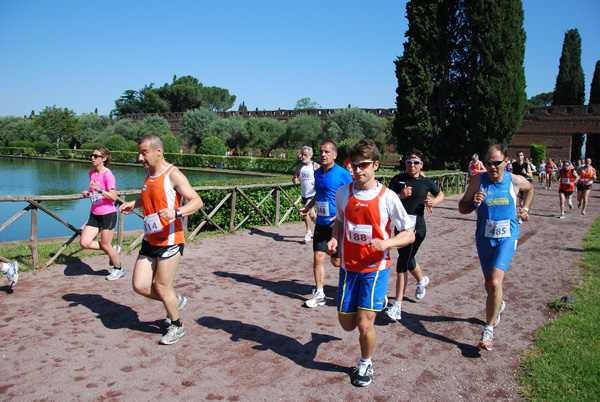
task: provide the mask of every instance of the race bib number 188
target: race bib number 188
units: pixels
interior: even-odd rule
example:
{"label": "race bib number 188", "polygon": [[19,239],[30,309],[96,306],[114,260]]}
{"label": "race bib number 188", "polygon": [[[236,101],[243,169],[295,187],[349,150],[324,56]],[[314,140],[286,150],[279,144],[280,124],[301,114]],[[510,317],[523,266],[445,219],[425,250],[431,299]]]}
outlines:
{"label": "race bib number 188", "polygon": [[347,221],[347,237],[348,241],[358,244],[362,244],[366,245],[371,243],[372,237],[372,225],[357,225]]}

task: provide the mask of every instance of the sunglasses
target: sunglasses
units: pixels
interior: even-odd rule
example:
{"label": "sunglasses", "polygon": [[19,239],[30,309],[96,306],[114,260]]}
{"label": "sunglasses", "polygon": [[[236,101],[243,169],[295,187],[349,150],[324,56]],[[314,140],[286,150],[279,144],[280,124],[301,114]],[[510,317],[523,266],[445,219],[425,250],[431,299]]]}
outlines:
{"label": "sunglasses", "polygon": [[503,160],[497,161],[493,161],[485,160],[485,162],[484,162],[486,166],[492,166],[492,165],[497,167],[503,163],[505,161]]}
{"label": "sunglasses", "polygon": [[90,158],[96,159],[94,158],[102,158],[103,156],[104,155],[92,154],[91,153]]}
{"label": "sunglasses", "polygon": [[364,169],[375,162],[376,161],[364,161],[362,162],[351,162],[351,163],[354,168],[359,167],[360,169]]}
{"label": "sunglasses", "polygon": [[408,160],[406,162],[407,165],[414,165],[418,166],[422,164],[422,161],[418,161]]}

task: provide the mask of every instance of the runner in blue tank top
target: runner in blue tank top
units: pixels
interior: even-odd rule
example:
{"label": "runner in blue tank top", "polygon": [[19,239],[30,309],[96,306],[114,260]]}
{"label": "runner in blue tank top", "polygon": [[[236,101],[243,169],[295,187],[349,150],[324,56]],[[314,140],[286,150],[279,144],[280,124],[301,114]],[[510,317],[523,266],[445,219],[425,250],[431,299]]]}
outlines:
{"label": "runner in blue tank top", "polygon": [[[506,150],[502,145],[496,144],[489,147],[484,164],[487,172],[473,179],[470,183],[463,197],[459,203],[459,212],[464,215],[476,211],[477,215],[476,244],[479,258],[485,281],[485,287],[487,295],[486,304],[486,323],[479,345],[481,349],[492,350],[493,329],[500,321],[500,316],[505,307],[503,296],[502,283],[506,272],[517,246],[519,232],[518,215],[524,221],[529,220],[529,208],[532,203],[534,195],[533,185],[523,177],[505,171],[506,163]],[[519,207],[517,201],[517,195],[519,191],[523,192],[523,207]]]}

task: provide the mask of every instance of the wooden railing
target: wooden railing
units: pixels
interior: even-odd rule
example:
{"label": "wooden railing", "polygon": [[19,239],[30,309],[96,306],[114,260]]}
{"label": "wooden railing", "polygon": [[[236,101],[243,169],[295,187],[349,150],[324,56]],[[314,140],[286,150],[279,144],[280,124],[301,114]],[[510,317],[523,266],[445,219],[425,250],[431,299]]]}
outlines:
{"label": "wooden railing", "polygon": [[[240,228],[252,217],[258,213],[266,225],[273,226],[278,226],[285,222],[293,211],[301,208],[301,196],[293,200],[285,189],[295,185],[291,183],[278,183],[276,184],[262,184],[231,186],[204,186],[193,188],[202,196],[202,192],[213,191],[226,191],[226,194],[210,212],[200,209],[197,213],[202,215],[202,220],[193,230],[188,231],[188,217],[184,217],[184,226],[188,240],[192,240],[208,223],[223,233],[231,233],[236,231]],[[38,211],[42,211],[72,231],[73,235],[65,242],[54,256],[43,265],[42,270],[51,265],[54,261],[81,233],[83,226],[79,228],[64,220],[41,204],[45,201],[54,201],[77,200],[84,199],[80,193],[70,195],[26,196],[0,196],[0,202],[27,202],[28,205],[1,225],[0,232],[5,229],[28,212],[31,211],[31,229],[29,242],[31,250],[34,270],[38,269],[39,265],[37,232],[38,226]],[[446,193],[454,192],[458,193],[463,192],[468,184],[467,174],[460,172],[432,176],[428,176],[437,182],[441,189]],[[231,209],[228,227],[224,228],[213,220],[214,215],[224,206],[230,200]],[[253,209],[239,222],[235,223],[236,209],[238,199],[249,204]],[[261,211],[261,207],[270,196],[275,198],[275,216],[273,222]],[[258,188],[270,189],[261,201],[256,203],[250,199],[244,190]],[[122,245],[124,236],[124,221],[127,216],[119,211],[117,231],[117,243]],[[139,195],[142,190],[123,190],[117,192],[117,206],[124,202],[124,196]],[[129,253],[142,242],[143,232],[124,252]],[[292,206],[281,213],[281,195],[287,199]],[[388,183],[392,176],[378,176],[382,182]],[[143,218],[143,215],[137,210],[133,210],[136,216]],[[9,262],[5,257],[0,256],[0,261]]]}

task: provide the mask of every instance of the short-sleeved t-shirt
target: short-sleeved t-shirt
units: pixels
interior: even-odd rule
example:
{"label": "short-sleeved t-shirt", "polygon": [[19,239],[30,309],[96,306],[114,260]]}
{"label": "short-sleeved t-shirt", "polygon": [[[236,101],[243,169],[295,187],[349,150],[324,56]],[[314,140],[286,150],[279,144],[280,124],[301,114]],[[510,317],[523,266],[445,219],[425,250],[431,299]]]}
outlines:
{"label": "short-sleeved t-shirt", "polygon": [[336,206],[335,202],[337,189],[343,185],[351,183],[353,181],[349,172],[340,166],[334,163],[332,167],[328,169],[326,174],[321,167],[315,171],[315,186],[316,194],[315,196],[317,213],[316,224],[330,226],[334,222],[331,218],[336,217]]}
{"label": "short-sleeved t-shirt", "polygon": [[424,216],[425,204],[424,203],[429,192],[434,196],[437,196],[441,191],[438,186],[433,180],[423,176],[419,176],[415,178],[406,173],[400,173],[392,178],[389,187],[390,189],[398,194],[407,186],[412,188],[412,196],[400,200],[409,215]]}
{"label": "short-sleeved t-shirt", "polygon": [[[90,189],[90,199],[92,203],[91,209],[91,213],[97,215],[105,215],[111,213],[116,212],[116,208],[113,201]],[[95,181],[103,191],[107,191],[116,189],[116,180],[110,169],[106,169],[99,176],[93,168],[89,173],[90,185]]]}

